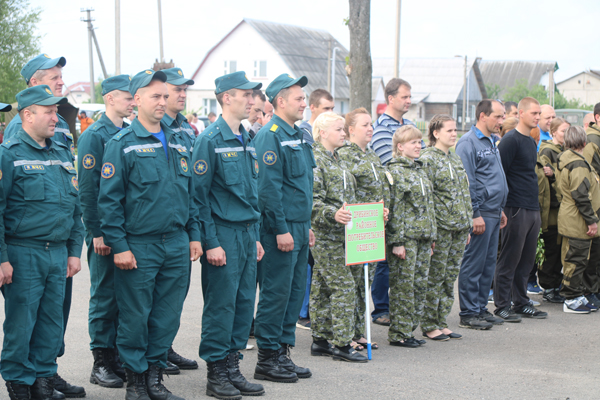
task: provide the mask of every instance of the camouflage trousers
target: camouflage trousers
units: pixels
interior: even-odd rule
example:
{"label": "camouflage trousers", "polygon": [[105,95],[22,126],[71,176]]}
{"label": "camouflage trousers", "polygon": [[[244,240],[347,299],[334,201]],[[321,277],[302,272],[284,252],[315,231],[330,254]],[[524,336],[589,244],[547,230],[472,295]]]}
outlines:
{"label": "camouflage trousers", "polygon": [[434,251],[431,260],[428,277],[428,281],[421,323],[421,328],[424,333],[439,329],[448,328],[446,319],[451,310],[454,300],[454,284],[457,278],[460,268],[469,232],[469,230],[455,231],[450,231],[438,228]]}
{"label": "camouflage trousers", "polygon": [[600,288],[599,275],[600,251],[600,238],[595,238],[590,240],[580,239],[574,239],[563,237],[562,242],[562,249],[561,253],[563,265],[563,276],[562,287],[560,294],[569,300],[590,293],[597,293]]}
{"label": "camouflage trousers", "polygon": [[[344,346],[350,344],[356,332],[357,318],[356,314],[357,306],[357,285],[353,271],[357,267],[345,265],[345,258],[344,243],[319,238],[311,251],[315,260],[311,284],[310,302],[311,327],[313,338],[328,340],[335,346]],[[364,316],[363,318],[363,330],[364,328]],[[362,286],[364,291],[364,282]]]}
{"label": "camouflage trousers", "polygon": [[427,284],[431,253],[431,240],[417,240],[407,239],[404,244],[406,251],[406,258],[403,260],[392,253],[392,246],[388,246],[389,282],[390,287],[389,302],[390,319],[391,323],[388,334],[388,339],[391,343],[413,337],[412,333],[418,326],[423,313],[423,305],[427,288]]}

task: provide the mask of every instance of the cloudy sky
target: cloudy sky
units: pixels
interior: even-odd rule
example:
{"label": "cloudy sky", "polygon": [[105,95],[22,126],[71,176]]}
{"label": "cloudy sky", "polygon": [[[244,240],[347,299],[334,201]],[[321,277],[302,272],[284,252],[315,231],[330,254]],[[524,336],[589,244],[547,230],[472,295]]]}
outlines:
{"label": "cloudy sky", "polygon": [[[600,0],[580,0],[568,2],[561,0],[404,0],[402,6],[401,57],[449,57],[464,55],[491,60],[553,60],[558,62],[557,82],[586,69],[600,69],[600,51],[593,44],[598,36],[598,22],[600,18]],[[343,21],[349,14],[347,0],[257,0],[253,1],[231,0],[162,0],[165,59],[172,60],[191,77],[207,52],[244,18],[251,18],[327,30],[349,49],[349,32]],[[66,84],[89,80],[88,45],[86,24],[80,21],[82,8],[93,8],[94,25],[108,72],[113,75],[115,68],[115,47],[114,0],[30,0],[31,6],[42,9],[39,33],[42,37],[42,51],[53,57],[66,56],[67,64],[63,76]],[[151,66],[159,54],[157,0],[121,0],[121,71],[132,75]],[[371,0],[371,51],[373,57],[393,57],[395,42],[396,0]],[[95,53],[95,77],[101,76],[100,66]]]}

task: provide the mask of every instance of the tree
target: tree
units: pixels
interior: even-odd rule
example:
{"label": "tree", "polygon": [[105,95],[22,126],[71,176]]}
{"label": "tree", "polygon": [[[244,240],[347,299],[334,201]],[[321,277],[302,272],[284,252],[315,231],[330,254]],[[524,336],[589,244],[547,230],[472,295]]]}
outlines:
{"label": "tree", "polygon": [[[542,104],[549,104],[549,96],[547,91],[542,85],[538,84],[535,85],[529,90],[527,80],[523,79],[515,81],[515,86],[508,89],[503,99],[505,101],[511,101],[518,102],[525,97],[532,97],[539,101]],[[581,103],[579,99],[567,100],[562,93],[556,91],[554,97],[554,109],[583,109],[592,110],[593,106]]]}
{"label": "tree", "polygon": [[501,88],[498,84],[490,85],[486,84],[485,86],[487,94],[488,99],[498,99],[500,93],[502,89]]}
{"label": "tree", "polygon": [[25,81],[19,73],[28,60],[40,53],[39,46],[40,36],[33,35],[37,28],[37,24],[40,20],[40,8],[30,9],[28,0],[0,0],[0,46],[0,102],[9,103],[15,102],[15,95],[26,87]]}
{"label": "tree", "polygon": [[361,107],[371,110],[372,73],[372,63],[370,49],[370,0],[349,0],[349,16],[348,23],[350,34],[350,42],[349,63],[347,70],[349,76],[350,96],[350,108],[351,110]]}

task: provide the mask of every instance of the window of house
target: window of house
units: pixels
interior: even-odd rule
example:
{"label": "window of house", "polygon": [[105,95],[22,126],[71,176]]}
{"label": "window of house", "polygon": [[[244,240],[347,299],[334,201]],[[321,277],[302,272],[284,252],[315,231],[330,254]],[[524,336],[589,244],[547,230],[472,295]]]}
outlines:
{"label": "window of house", "polygon": [[224,74],[228,74],[232,73],[237,72],[237,61],[224,61]]}
{"label": "window of house", "polygon": [[471,105],[470,110],[470,117],[471,121],[475,119],[476,110],[476,106],[475,105]]}
{"label": "window of house", "polygon": [[206,116],[211,112],[217,114],[217,103],[216,99],[204,99],[204,103],[203,110],[204,116]]}
{"label": "window of house", "polygon": [[256,60],[254,62],[254,77],[266,77],[267,75],[267,61],[261,60],[260,61]]}
{"label": "window of house", "polygon": [[452,115],[453,119],[457,120],[457,112],[458,108],[457,104],[453,104],[452,113]]}

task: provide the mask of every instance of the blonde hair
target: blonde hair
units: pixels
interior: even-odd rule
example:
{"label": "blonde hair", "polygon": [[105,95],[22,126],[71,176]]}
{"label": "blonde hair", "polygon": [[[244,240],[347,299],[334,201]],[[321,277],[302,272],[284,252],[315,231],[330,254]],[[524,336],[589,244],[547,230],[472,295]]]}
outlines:
{"label": "blonde hair", "polygon": [[409,141],[416,139],[422,139],[423,136],[421,131],[413,125],[403,125],[395,131],[392,141],[393,149],[392,157],[402,156],[402,152],[398,151],[398,144],[403,144]]}
{"label": "blonde hair", "polygon": [[190,113],[186,115],[186,118],[187,122],[191,124],[193,122],[194,116],[192,113]]}
{"label": "blonde hair", "polygon": [[509,131],[515,129],[518,124],[519,120],[517,118],[513,117],[509,117],[502,123],[499,135],[502,137]]}
{"label": "blonde hair", "polygon": [[364,114],[367,115],[371,116],[369,112],[363,107],[360,107],[346,114],[345,119],[345,123],[344,130],[348,136],[350,135],[349,131],[349,127],[352,127],[356,125],[358,115]]}
{"label": "blonde hair", "polygon": [[325,131],[331,127],[335,121],[340,121],[345,122],[344,118],[337,114],[333,112],[326,112],[319,115],[314,122],[312,131],[313,139],[317,142],[321,141],[320,131]]}

